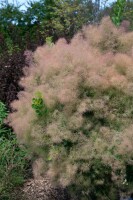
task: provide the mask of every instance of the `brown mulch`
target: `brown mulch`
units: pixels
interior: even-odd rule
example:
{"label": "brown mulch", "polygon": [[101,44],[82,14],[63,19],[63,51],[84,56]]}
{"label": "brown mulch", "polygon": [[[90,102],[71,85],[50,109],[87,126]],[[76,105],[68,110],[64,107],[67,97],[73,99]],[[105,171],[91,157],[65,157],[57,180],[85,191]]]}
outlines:
{"label": "brown mulch", "polygon": [[55,185],[51,184],[50,179],[46,178],[36,179],[31,179],[27,182],[25,184],[23,190],[23,198],[21,199],[28,200],[70,200],[70,198],[67,193],[65,189],[63,187],[59,186],[53,186]]}

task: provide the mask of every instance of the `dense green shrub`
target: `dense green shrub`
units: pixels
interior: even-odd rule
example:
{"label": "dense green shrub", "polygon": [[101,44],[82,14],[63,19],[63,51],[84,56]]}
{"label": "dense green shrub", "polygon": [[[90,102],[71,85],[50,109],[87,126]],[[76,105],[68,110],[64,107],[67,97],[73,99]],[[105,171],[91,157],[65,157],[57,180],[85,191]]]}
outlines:
{"label": "dense green shrub", "polygon": [[25,149],[24,148],[20,148],[15,135],[13,133],[10,128],[6,127],[4,124],[4,120],[7,116],[7,110],[5,106],[1,101],[0,104],[0,199],[5,200],[9,199],[11,200],[11,194],[13,193],[14,189],[23,184],[25,180],[26,176],[26,167],[27,169],[29,163],[28,160],[28,155]]}
{"label": "dense green shrub", "polygon": [[28,157],[26,156],[26,152],[24,149],[20,149],[18,146],[18,143],[15,137],[13,138],[15,139],[10,140],[4,137],[1,137],[0,140],[1,145],[0,146],[0,181],[0,198],[3,199],[10,199],[10,196],[14,189],[15,189],[23,184],[26,178],[26,166],[28,162]]}
{"label": "dense green shrub", "polygon": [[[127,33],[122,27],[116,28],[107,17],[99,26],[90,26],[83,29],[82,32],[76,35],[68,45],[64,39],[59,40],[56,44],[52,46],[46,45],[37,49],[34,55],[34,64],[29,68],[25,68],[25,77],[21,80],[20,84],[26,90],[18,94],[18,99],[12,103],[12,108],[17,111],[9,115],[10,124],[14,129],[20,141],[28,145],[31,151],[41,158],[44,162],[40,173],[49,175],[56,181],[69,188],[72,196],[76,196],[76,199],[98,199],[105,200],[109,199],[116,200],[116,189],[125,186],[126,172],[126,166],[131,163],[133,156],[133,132],[132,134],[133,120],[133,54],[132,50],[133,44],[133,32]],[[39,96],[35,95],[39,92]]]}
{"label": "dense green shrub", "polygon": [[3,125],[4,121],[4,119],[7,117],[8,113],[7,115],[7,110],[5,104],[1,102],[0,103],[0,127]]}

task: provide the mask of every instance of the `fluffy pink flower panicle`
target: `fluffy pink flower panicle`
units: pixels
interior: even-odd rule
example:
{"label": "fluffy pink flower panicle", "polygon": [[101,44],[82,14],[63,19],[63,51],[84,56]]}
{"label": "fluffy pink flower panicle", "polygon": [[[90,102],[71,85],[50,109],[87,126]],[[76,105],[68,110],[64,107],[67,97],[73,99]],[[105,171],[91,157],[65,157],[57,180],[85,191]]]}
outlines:
{"label": "fluffy pink flower panicle", "polygon": [[[12,106],[16,111],[9,115],[10,124],[14,129],[20,141],[27,144],[33,152],[35,152],[42,161],[44,168],[44,173],[50,176],[59,183],[65,186],[69,186],[73,185],[83,194],[91,195],[94,189],[102,188],[101,199],[111,195],[111,188],[122,184],[125,177],[126,165],[132,156],[133,148],[131,141],[133,133],[130,131],[133,123],[133,51],[133,32],[128,32],[121,28],[116,28],[112,23],[109,18],[104,18],[99,26],[92,26],[86,27],[72,39],[71,43],[67,44],[65,40],[61,39],[54,45],[50,47],[46,45],[38,48],[34,54],[34,61],[29,68],[25,68],[25,75],[20,83],[25,90],[18,95],[18,100],[13,102]],[[39,91],[45,107],[40,117],[32,107],[32,100]],[[108,184],[112,184],[107,189]]]}

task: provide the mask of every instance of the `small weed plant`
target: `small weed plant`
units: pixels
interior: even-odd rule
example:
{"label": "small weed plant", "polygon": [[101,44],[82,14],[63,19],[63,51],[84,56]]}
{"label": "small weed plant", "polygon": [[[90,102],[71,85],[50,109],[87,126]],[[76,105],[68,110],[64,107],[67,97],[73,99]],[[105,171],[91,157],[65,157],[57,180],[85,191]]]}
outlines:
{"label": "small weed plant", "polygon": [[51,36],[47,37],[46,38],[46,45],[49,45],[47,46],[52,47],[54,45],[53,41],[53,37]]}
{"label": "small weed plant", "polygon": [[36,97],[32,98],[32,107],[39,118],[40,117],[45,116],[46,117],[48,115],[49,111],[47,107],[44,102],[41,92],[37,92],[36,91],[35,96]]}

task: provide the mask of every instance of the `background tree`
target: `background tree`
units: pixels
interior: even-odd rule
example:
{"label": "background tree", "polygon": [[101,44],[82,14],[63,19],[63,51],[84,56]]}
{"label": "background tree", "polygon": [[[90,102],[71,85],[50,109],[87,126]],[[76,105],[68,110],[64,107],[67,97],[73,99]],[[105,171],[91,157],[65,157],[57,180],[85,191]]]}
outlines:
{"label": "background tree", "polygon": [[49,1],[45,0],[46,1],[42,0],[41,1],[32,3],[31,1],[30,6],[27,10],[27,14],[26,12],[27,19],[29,19],[31,24],[39,24],[41,29],[40,31],[45,39],[48,36],[53,36],[54,40],[55,40],[61,37],[69,38],[70,39],[82,26],[93,21],[93,17],[94,5],[91,1],[79,0],[72,1],[70,0],[63,0],[65,1],[58,0],[54,1],[54,0]]}

